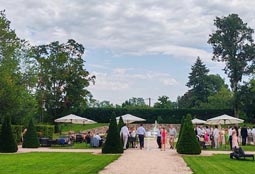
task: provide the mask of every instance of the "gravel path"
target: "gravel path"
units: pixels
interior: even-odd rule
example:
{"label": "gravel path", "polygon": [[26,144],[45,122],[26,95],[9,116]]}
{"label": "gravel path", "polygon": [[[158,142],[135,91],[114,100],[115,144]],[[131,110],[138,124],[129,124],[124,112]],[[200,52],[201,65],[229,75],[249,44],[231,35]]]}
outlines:
{"label": "gravel path", "polygon": [[165,174],[189,174],[193,172],[188,168],[186,164],[180,155],[174,150],[166,149],[166,151],[162,151],[159,149],[157,147],[155,140],[149,140],[151,141],[146,140],[145,147],[142,151],[138,148],[134,149],[128,148],[124,153],[119,159],[107,166],[104,170],[99,173],[102,174],[158,174],[156,173]]}

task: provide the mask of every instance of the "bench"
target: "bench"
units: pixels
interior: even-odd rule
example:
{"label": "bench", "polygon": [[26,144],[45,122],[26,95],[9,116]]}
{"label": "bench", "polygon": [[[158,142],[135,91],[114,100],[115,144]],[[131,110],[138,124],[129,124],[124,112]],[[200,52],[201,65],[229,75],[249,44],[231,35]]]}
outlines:
{"label": "bench", "polygon": [[234,157],[239,160],[240,159],[245,159],[247,157],[251,157],[253,160],[254,162],[254,154],[246,154],[241,147],[237,148],[235,147],[233,152],[231,153],[230,154],[230,158],[233,159]]}

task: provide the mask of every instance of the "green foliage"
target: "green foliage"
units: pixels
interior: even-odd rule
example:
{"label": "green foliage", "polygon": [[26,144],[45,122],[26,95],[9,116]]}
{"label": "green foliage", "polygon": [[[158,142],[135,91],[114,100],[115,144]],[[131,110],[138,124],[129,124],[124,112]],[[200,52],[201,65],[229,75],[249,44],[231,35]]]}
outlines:
{"label": "green foliage", "polygon": [[53,138],[54,130],[54,126],[52,125],[36,125],[36,131],[39,137],[46,137],[51,139]]}
{"label": "green foliage", "polygon": [[[27,80],[26,65],[26,60],[24,57],[25,51],[25,42],[19,39],[16,35],[15,31],[10,28],[10,21],[6,17],[4,11],[0,11],[0,73],[0,107],[1,105],[0,113],[0,119],[2,120],[5,115],[11,116],[12,123],[16,124],[20,124],[24,123],[25,119],[31,116],[33,112],[36,107],[33,97],[27,88],[29,85]],[[20,69],[22,65],[22,70]],[[23,63],[21,66],[21,62]]]}
{"label": "green foliage", "polygon": [[0,137],[0,152],[6,153],[10,153],[17,152],[18,149],[17,144],[13,135],[11,126],[11,122],[10,117],[6,116],[2,125]]}
{"label": "green foliage", "polygon": [[191,114],[193,118],[194,117],[197,117],[206,120],[213,117],[224,114],[233,115],[233,111],[229,109],[223,109],[225,110],[219,109],[169,109],[147,108],[115,108],[87,108],[85,112],[81,114],[82,116],[96,121],[100,123],[105,123],[109,122],[109,121],[113,111],[114,113],[115,111],[116,115],[123,115],[128,113],[142,118],[146,119],[146,123],[153,123],[159,118],[158,122],[163,123],[170,123],[177,124],[181,123],[181,122],[183,115]]}
{"label": "green foliage", "polygon": [[[180,132],[179,130],[179,135],[176,145],[176,149],[180,148],[179,147],[180,137],[182,136],[184,123],[185,119],[185,117],[183,117],[181,123]],[[187,116],[191,117],[190,113],[189,115],[188,113]]]}
{"label": "green foliage", "polygon": [[118,124],[118,128],[119,132],[124,125],[125,124],[122,117],[120,117]]}
{"label": "green foliage", "polygon": [[120,136],[117,125],[116,120],[116,118],[115,113],[113,113],[111,118],[109,127],[108,132],[106,139],[105,145],[104,143],[102,150],[102,153],[106,154],[109,153],[113,154],[118,153],[123,153],[123,147],[121,143]]}
{"label": "green foliage", "polygon": [[28,126],[27,131],[24,136],[24,140],[22,146],[24,148],[38,148],[40,146],[39,141],[37,134],[36,129],[33,123],[32,119],[31,119]]}
{"label": "green foliage", "polygon": [[238,109],[239,101],[237,97],[238,85],[242,80],[243,76],[254,72],[253,67],[254,69],[254,62],[252,58],[255,57],[255,47],[254,42],[252,37],[254,32],[254,30],[247,26],[237,14],[231,14],[226,17],[221,17],[223,18],[218,17],[214,20],[214,24],[217,28],[209,37],[208,43],[212,45],[213,49],[213,60],[218,61],[225,62],[226,65],[224,69],[225,73],[229,77],[231,85],[232,90],[234,93],[234,106],[235,116],[239,115],[238,114]]}
{"label": "green foliage", "polygon": [[145,102],[143,98],[138,98],[134,97],[126,101],[122,104],[122,107],[127,108],[135,108],[133,107],[138,108],[148,108],[149,106],[145,104]]}
{"label": "green foliage", "polygon": [[162,108],[173,109],[174,108],[174,104],[168,99],[170,98],[166,96],[162,96],[158,98],[158,102],[155,103],[153,107],[156,108]]}
{"label": "green foliage", "polygon": [[38,65],[37,69],[38,77],[38,86],[36,95],[40,108],[40,112],[44,107],[44,101],[46,110],[44,120],[51,122],[60,115],[64,115],[70,113],[75,113],[83,111],[86,108],[87,102],[86,98],[90,95],[89,91],[86,88],[90,85],[90,81],[94,81],[95,76],[89,76],[89,72],[83,67],[85,62],[82,56],[84,54],[85,48],[74,40],[70,39],[65,43],[53,42],[47,45],[41,45],[37,47],[33,47],[31,57],[35,59]]}
{"label": "green foliage", "polygon": [[177,148],[177,152],[181,154],[200,154],[201,152],[200,144],[199,143],[196,137],[191,120],[191,116],[189,115],[188,114],[184,120],[184,121],[181,132],[179,136],[179,140]]}

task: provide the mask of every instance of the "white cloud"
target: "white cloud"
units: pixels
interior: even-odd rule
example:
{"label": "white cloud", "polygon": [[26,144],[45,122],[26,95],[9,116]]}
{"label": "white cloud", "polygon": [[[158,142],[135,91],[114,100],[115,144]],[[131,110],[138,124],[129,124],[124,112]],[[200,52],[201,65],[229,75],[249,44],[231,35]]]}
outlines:
{"label": "white cloud", "polygon": [[[96,96],[103,100],[107,99],[116,101],[138,96],[144,96],[157,98],[161,95],[167,95],[173,98],[184,93],[186,89],[184,78],[177,74],[173,74],[172,68],[178,73],[186,72],[182,76],[188,77],[187,69],[190,70],[189,66],[194,63],[198,55],[208,65],[212,73],[219,73],[224,66],[223,64],[212,62],[211,46],[206,43],[210,33],[215,30],[213,22],[216,16],[225,16],[231,13],[238,13],[243,20],[248,23],[251,28],[255,28],[254,9],[255,1],[245,0],[235,0],[231,1],[227,0],[186,0],[172,1],[160,0],[124,1],[106,0],[102,1],[94,0],[77,0],[73,1],[65,0],[8,0],[0,0],[2,9],[6,9],[6,16],[11,22],[11,26],[20,37],[28,40],[33,44],[47,44],[53,41],[65,42],[71,38],[81,43],[87,48],[86,53],[91,59],[101,57],[100,62],[93,62],[84,65],[92,69],[91,74],[96,75],[96,85],[90,87]],[[160,72],[162,67],[158,67],[153,69],[147,67],[136,72],[136,60],[129,58],[136,58],[150,56],[158,57],[163,55],[169,58],[169,71]],[[124,61],[122,66],[120,62],[116,63],[116,59]],[[93,57],[95,52],[102,53]],[[181,62],[182,67],[179,67],[177,62]],[[144,61],[144,65],[151,63]]]}

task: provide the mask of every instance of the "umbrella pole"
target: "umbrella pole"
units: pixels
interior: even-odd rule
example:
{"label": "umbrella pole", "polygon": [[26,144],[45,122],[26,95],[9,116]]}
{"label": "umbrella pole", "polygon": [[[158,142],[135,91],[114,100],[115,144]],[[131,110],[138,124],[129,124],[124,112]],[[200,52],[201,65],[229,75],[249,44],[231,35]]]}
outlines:
{"label": "umbrella pole", "polygon": [[[225,145],[224,149],[226,150],[226,137],[225,139],[226,135],[225,137],[226,132],[224,131],[225,132],[224,137],[225,141]],[[227,120],[224,120],[224,126],[226,121]]]}

